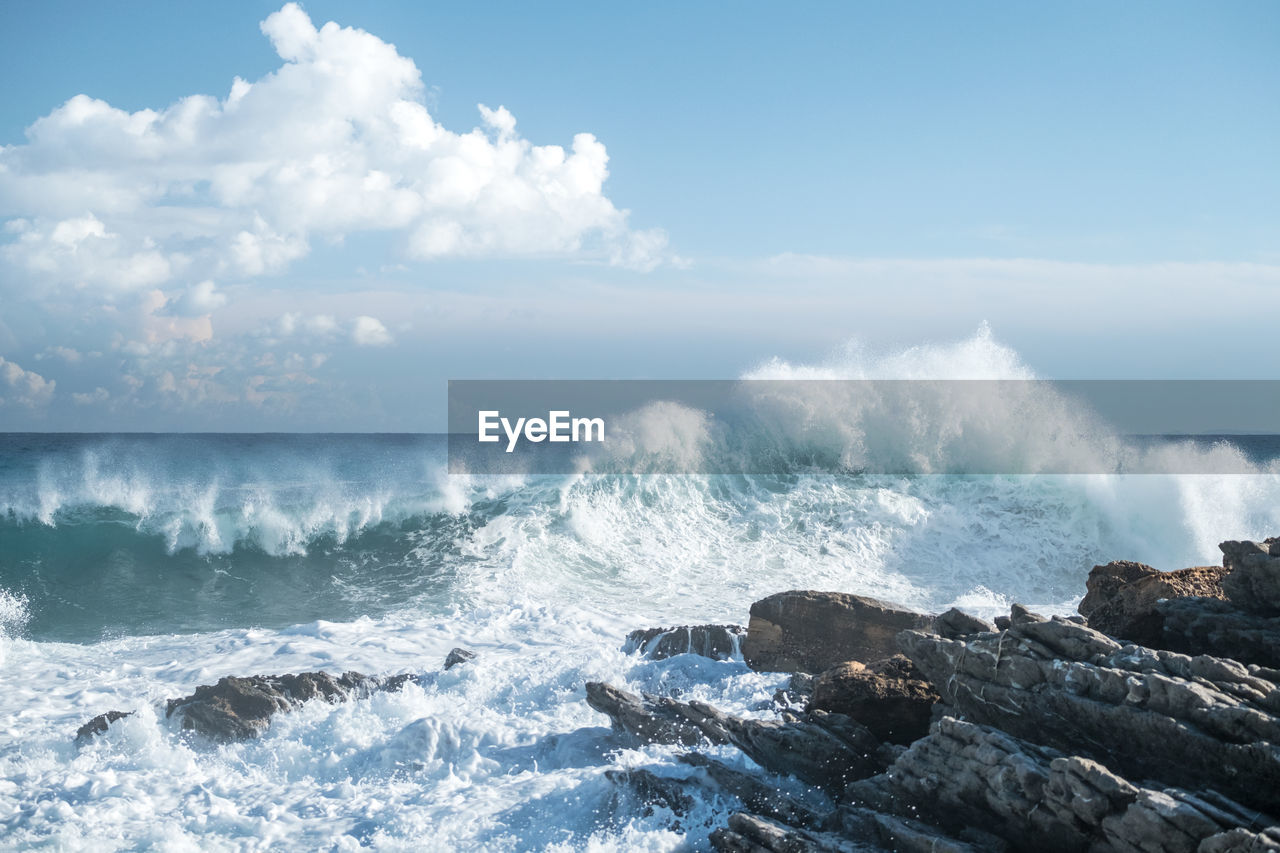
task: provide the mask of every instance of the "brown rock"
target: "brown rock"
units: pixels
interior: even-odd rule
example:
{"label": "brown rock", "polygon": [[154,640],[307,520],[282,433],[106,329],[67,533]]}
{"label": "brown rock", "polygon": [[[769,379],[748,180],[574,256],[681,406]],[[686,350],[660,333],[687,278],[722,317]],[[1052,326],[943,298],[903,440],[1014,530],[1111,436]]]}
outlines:
{"label": "brown rock", "polygon": [[1088,592],[1077,608],[1079,613],[1087,619],[1090,627],[1112,636],[1149,646],[1161,647],[1164,619],[1156,606],[1160,600],[1195,596],[1219,599],[1224,598],[1223,579],[1228,570],[1222,567],[1196,567],[1167,572],[1163,572],[1141,563],[1126,561],[1115,561],[1105,565],[1095,566],[1090,573],[1087,583]]}
{"label": "brown rock", "polygon": [[356,672],[348,672],[336,677],[324,672],[305,672],[278,676],[224,677],[215,684],[198,686],[192,695],[167,701],[166,716],[180,718],[183,729],[195,731],[218,740],[236,740],[256,737],[266,730],[274,714],[294,710],[306,701],[317,698],[333,703],[379,690],[398,690],[411,676],[384,678],[365,676]]}
{"label": "brown rock", "polygon": [[902,630],[931,630],[935,617],[903,609],[876,599],[834,592],[790,591],[773,595],[752,604],[746,638],[742,642],[742,651],[747,664],[756,671],[804,672],[817,673],[848,661],[877,661],[896,654],[895,636]]}
{"label": "brown rock", "polygon": [[852,660],[821,673],[816,679],[809,708],[847,715],[867,728],[880,740],[900,744],[908,744],[928,733],[932,709],[939,697],[928,682],[920,678],[911,677],[912,668],[908,659],[902,655],[867,666]]}

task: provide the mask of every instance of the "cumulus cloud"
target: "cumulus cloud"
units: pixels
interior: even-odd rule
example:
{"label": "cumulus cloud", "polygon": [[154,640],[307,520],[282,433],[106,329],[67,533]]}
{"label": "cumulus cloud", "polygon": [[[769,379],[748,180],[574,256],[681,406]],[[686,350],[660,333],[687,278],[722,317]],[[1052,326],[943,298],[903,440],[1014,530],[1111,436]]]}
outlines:
{"label": "cumulus cloud", "polygon": [[480,106],[481,126],[462,133],[439,125],[425,104],[422,77],[414,62],[371,33],[330,22],[318,28],[297,4],[289,3],[260,24],[284,64],[255,83],[236,78],[224,99],[194,94],[160,110],[126,111],[80,94],[28,127],[26,144],[0,148],[0,217],[8,218],[3,256],[27,275],[55,285],[96,288],[111,293],[178,287],[185,312],[210,311],[225,303],[213,281],[277,273],[308,253],[312,241],[364,231],[397,232],[409,257],[552,255],[599,258],[620,265],[649,269],[663,258],[666,243],[661,231],[636,231],[603,191],[609,159],[604,145],[589,133],[579,133],[569,146],[535,145],[518,134],[515,117],[505,108]]}
{"label": "cumulus cloud", "polygon": [[87,393],[72,393],[73,402],[77,405],[91,405],[106,402],[110,396],[108,390],[100,386],[95,388],[93,392]]}
{"label": "cumulus cloud", "polygon": [[32,408],[39,408],[47,405],[53,397],[56,382],[45,378],[39,374],[23,368],[15,362],[0,357],[0,389],[5,390],[5,395],[0,396],[0,404],[12,402]]}
{"label": "cumulus cloud", "polygon": [[382,322],[372,316],[359,316],[353,319],[351,330],[351,338],[354,343],[360,346],[384,346],[391,343],[392,339],[390,334]]}

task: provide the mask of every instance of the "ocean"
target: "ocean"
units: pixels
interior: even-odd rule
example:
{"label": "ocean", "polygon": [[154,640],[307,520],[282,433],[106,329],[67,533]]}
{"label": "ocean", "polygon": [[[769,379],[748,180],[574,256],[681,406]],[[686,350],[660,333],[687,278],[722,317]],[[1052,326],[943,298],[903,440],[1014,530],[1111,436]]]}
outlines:
{"label": "ocean", "polygon": [[[1166,569],[1219,562],[1218,541],[1269,536],[1280,530],[1280,444],[1275,436],[1153,437],[1133,441],[1167,458],[1225,456],[1247,473],[956,476],[855,473],[802,463],[763,475],[449,475],[444,435],[3,434],[0,445],[0,846],[104,850],[334,849],[635,850],[706,849],[706,834],[736,809],[733,799],[710,797],[683,817],[636,801],[604,776],[606,769],[643,767],[661,775],[683,772],[675,747],[624,748],[583,698],[586,680],[704,700],[737,714],[769,716],[770,698],[788,677],[690,655],[654,662],[623,651],[625,634],[636,627],[746,621],[750,602],[783,589],[810,588],[862,593],[931,612],[954,606],[991,618],[1017,601],[1044,613],[1072,613],[1091,565],[1132,558]],[[265,736],[247,743],[211,744],[180,732],[158,710],[167,699],[227,676],[318,670],[421,674],[405,690],[330,706],[320,701],[275,718]],[[72,743],[78,725],[109,709],[138,711],[86,746]],[[442,672],[444,656],[456,645],[478,652],[476,661]],[[710,750],[734,766],[750,763],[730,746]],[[795,783],[792,794],[820,802],[821,794]]]}

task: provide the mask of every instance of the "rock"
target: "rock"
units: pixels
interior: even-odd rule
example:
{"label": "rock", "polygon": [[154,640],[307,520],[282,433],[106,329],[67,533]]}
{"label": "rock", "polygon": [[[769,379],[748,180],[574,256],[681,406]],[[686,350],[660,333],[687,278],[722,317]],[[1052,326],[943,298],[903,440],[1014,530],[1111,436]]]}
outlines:
{"label": "rock", "polygon": [[[628,790],[642,802],[650,806],[654,805],[664,807],[677,816],[683,816],[691,810],[694,804],[694,799],[685,789],[690,780],[659,776],[644,768],[606,770],[604,775],[616,785]],[[647,817],[652,814],[652,808],[644,812]]]}
{"label": "rock", "polygon": [[463,648],[457,647],[451,650],[447,656],[444,663],[444,670],[448,670],[455,666],[475,659],[478,655],[474,652]]}
{"label": "rock", "polygon": [[809,708],[843,714],[865,726],[877,739],[892,743],[907,744],[925,735],[929,729],[933,706],[939,697],[927,681],[915,677],[909,660],[900,655],[895,658],[867,665],[852,661],[834,667],[820,674],[815,681]]}
{"label": "rock", "polygon": [[1228,573],[1223,582],[1223,589],[1229,599],[1240,608],[1268,615],[1280,615],[1280,539],[1270,538],[1261,543],[1248,541],[1227,541],[1219,544],[1224,556],[1223,563]]}
{"label": "rock", "polygon": [[931,629],[934,617],[905,610],[872,598],[831,592],[792,591],[772,595],[751,605],[747,635],[742,642],[742,651],[748,666],[758,671],[804,672],[817,673],[849,660],[867,662],[889,657],[897,652],[893,637],[904,629]]}
{"label": "rock", "polygon": [[1179,598],[1158,602],[1155,606],[1162,620],[1162,632],[1159,647],[1191,655],[1205,654],[1229,658],[1244,663],[1280,669],[1280,619],[1240,610],[1234,603],[1215,599]]}
{"label": "rock", "polygon": [[1197,853],[1275,853],[1280,850],[1280,830],[1272,828],[1257,833],[1240,827],[1224,833],[1217,834],[1203,841],[1197,849]]}
{"label": "rock", "polygon": [[994,837],[983,837],[981,846],[976,846],[946,835],[934,827],[919,821],[901,818],[856,806],[845,805],[840,807],[825,828],[848,838],[874,842],[885,849],[901,853],[994,853],[1007,847]]}
{"label": "rock", "polygon": [[94,717],[79,728],[76,733],[75,739],[77,743],[82,743],[99,734],[105,733],[111,724],[120,719],[131,716],[134,712],[124,712],[113,710]]}
{"label": "rock", "polygon": [[628,653],[638,652],[646,658],[660,660],[683,654],[694,654],[717,660],[728,660],[740,653],[739,646],[746,629],[738,625],[698,625],[636,630],[628,634],[623,650]]}
{"label": "rock", "polygon": [[753,813],[773,818],[792,826],[818,826],[826,816],[817,812],[785,793],[776,786],[768,784],[747,773],[732,768],[716,760],[698,753],[687,753],[678,757],[682,762],[704,771],[711,780],[722,790],[738,798]]}
{"label": "rock", "polygon": [[1149,646],[1162,647],[1164,617],[1155,607],[1160,600],[1196,596],[1220,599],[1224,597],[1222,582],[1227,570],[1222,567],[1197,567],[1168,572],[1162,572],[1144,564],[1127,561],[1117,561],[1092,568],[1087,583],[1087,593],[1078,606],[1077,611],[1088,620],[1089,626],[1111,636]]}
{"label": "rock", "polygon": [[764,851],[775,851],[779,853],[872,853],[886,849],[877,845],[868,845],[846,839],[834,834],[814,832],[778,823],[768,819],[744,813],[737,813],[730,816],[727,828],[716,829],[710,837],[713,848],[722,853],[760,853]]}
{"label": "rock", "polygon": [[783,707],[800,706],[807,704],[812,694],[816,677],[812,674],[801,672],[791,673],[787,687],[778,689],[772,697],[775,704]]}
{"label": "rock", "polygon": [[933,630],[940,635],[952,639],[956,639],[976,633],[988,633],[996,630],[993,624],[953,607],[936,618]]}
{"label": "rock", "polygon": [[[678,744],[694,746],[709,738],[713,743],[726,743],[725,735],[704,728],[689,718],[689,706],[670,698],[648,694],[635,694],[602,682],[588,682],[586,686],[586,698],[590,707],[610,717],[614,730],[644,744],[651,743]],[[694,712],[695,718],[703,716]]]}
{"label": "rock", "polygon": [[717,737],[738,747],[751,759],[769,771],[792,776],[835,795],[852,781],[878,773],[892,761],[896,754],[861,725],[845,716],[818,711],[780,721],[744,719],[728,715],[709,705],[695,701],[686,706],[683,713],[711,737]]}
{"label": "rock", "polygon": [[1214,788],[1250,807],[1268,811],[1280,806],[1280,673],[1210,656],[1190,656],[1120,644],[1100,632],[1063,620],[1021,622],[1016,614],[1008,631],[954,640],[911,630],[899,636],[904,650],[948,704],[972,721],[998,727],[1017,737],[1101,761],[1117,771],[1138,779],[1151,778],[1193,789]]}
{"label": "rock", "polygon": [[848,793],[856,800],[869,791],[871,798],[935,822],[945,829],[981,825],[1019,849],[1051,851],[1167,851],[1171,853],[1194,853],[1202,842],[1242,826],[1255,830],[1272,821],[1218,795],[1135,785],[1097,762],[1026,742],[994,729],[947,717],[937,722],[929,735],[908,748],[885,774],[855,784]]}
{"label": "rock", "polygon": [[179,717],[183,729],[195,731],[218,740],[238,740],[257,737],[269,726],[270,718],[277,713],[291,711],[310,699],[321,698],[329,702],[336,702],[375,691],[399,689],[411,676],[398,676],[384,679],[348,672],[336,678],[322,671],[277,676],[224,677],[214,685],[201,685],[189,696],[166,702],[166,717]]}

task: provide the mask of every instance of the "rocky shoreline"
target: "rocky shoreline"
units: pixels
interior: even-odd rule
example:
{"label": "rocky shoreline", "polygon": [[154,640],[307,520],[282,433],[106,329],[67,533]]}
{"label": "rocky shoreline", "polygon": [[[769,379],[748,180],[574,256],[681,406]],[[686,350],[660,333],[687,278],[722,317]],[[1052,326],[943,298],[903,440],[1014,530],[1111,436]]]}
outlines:
{"label": "rocky shoreline", "polygon": [[[1173,853],[1280,850],[1280,612],[1280,539],[1261,542],[1223,542],[1223,565],[1162,572],[1138,563],[1117,562],[1093,568],[1077,616],[1045,618],[1018,605],[992,625],[958,610],[926,615],[864,597],[816,591],[781,592],[753,604],[749,626],[705,625],[632,632],[625,650],[656,658],[692,653],[718,659],[740,656],[756,671],[792,673],[789,685],[775,695],[770,719],[739,718],[704,703],[629,691],[597,681],[585,685],[587,703],[608,718],[620,743],[680,745],[687,776],[660,776],[642,769],[606,771],[608,779],[644,802],[682,816],[698,798],[725,794],[742,807],[709,835],[710,846],[719,851],[948,851],[1169,851]],[[277,714],[315,697],[333,702],[400,687],[411,677],[308,674],[225,679],[166,705],[185,727],[220,740],[257,736]],[[784,793],[780,777],[792,777],[825,793],[823,810]],[[744,753],[759,770],[737,770],[703,751],[707,745],[730,745]],[[84,724],[76,738],[92,738],[125,714],[111,711]],[[448,665],[470,662],[471,653],[455,649]]]}

